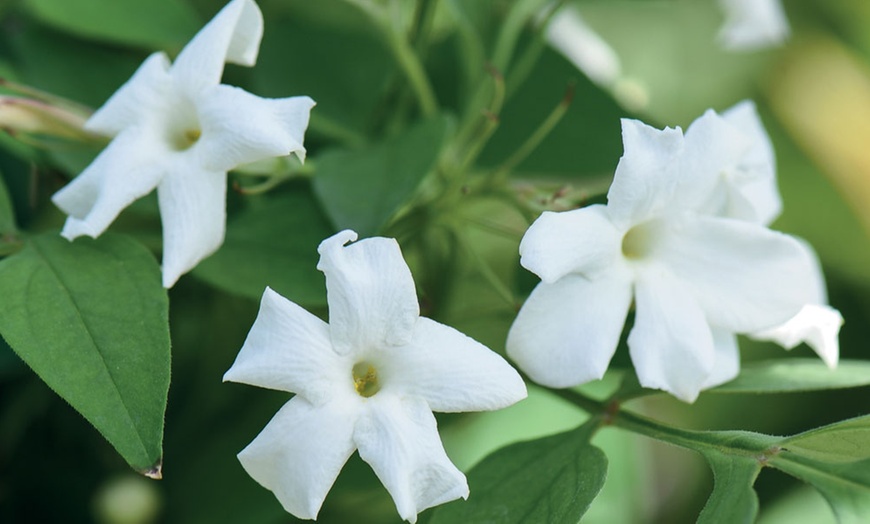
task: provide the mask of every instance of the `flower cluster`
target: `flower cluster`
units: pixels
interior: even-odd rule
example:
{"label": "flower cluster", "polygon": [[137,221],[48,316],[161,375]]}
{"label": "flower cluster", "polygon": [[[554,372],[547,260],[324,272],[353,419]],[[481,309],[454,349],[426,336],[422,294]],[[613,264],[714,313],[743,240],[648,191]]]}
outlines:
{"label": "flower cluster", "polygon": [[73,181],[53,196],[54,203],[69,215],[62,234],[70,240],[82,235],[98,237],[128,204],[157,188],[163,231],[163,285],[168,288],[223,243],[225,228],[227,171],[243,163],[294,153],[304,159],[303,137],[314,102],[308,96],[266,100],[235,87],[219,84],[225,62],[251,66],[255,63],[263,31],[263,16],[254,0],[232,0],[190,41],[171,65],[163,52],[152,54],[135,73],[85,124],[86,130],[112,137],[110,145]]}
{"label": "flower cluster", "polygon": [[521,264],[542,279],[524,305],[509,333],[507,352],[534,381],[553,387],[569,387],[602,377],[616,349],[631,304],[635,305],[634,323],[628,338],[629,351],[642,386],[665,390],[686,401],[692,402],[701,390],[732,380],[740,370],[736,333],[776,340],[789,347],[806,338],[831,366],[837,362],[836,333],[841,322],[838,312],[827,307],[823,281],[814,252],[803,242],[765,227],[780,213],[781,203],[775,186],[773,152],[752,104],[745,102],[720,116],[710,110],[690,126],[684,136],[680,129],[657,130],[634,120],[623,120],[624,154],[618,165],[606,204],[560,213],[545,212],[528,230],[520,246]]}

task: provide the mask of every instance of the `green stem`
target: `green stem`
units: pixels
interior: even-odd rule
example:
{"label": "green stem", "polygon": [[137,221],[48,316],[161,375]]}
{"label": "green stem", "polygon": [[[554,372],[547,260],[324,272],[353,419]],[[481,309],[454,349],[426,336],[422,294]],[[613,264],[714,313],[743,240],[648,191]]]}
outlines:
{"label": "green stem", "polygon": [[389,39],[390,47],[399,65],[409,82],[424,116],[433,116],[437,111],[437,101],[427,75],[414,50],[402,36],[391,30]]}
{"label": "green stem", "polygon": [[536,64],[546,43],[545,36],[546,29],[556,12],[560,10],[566,0],[557,0],[549,9],[544,17],[536,25],[533,40],[524,50],[520,56],[513,65],[508,76],[507,87],[508,85],[507,97],[510,98],[524,82]]}

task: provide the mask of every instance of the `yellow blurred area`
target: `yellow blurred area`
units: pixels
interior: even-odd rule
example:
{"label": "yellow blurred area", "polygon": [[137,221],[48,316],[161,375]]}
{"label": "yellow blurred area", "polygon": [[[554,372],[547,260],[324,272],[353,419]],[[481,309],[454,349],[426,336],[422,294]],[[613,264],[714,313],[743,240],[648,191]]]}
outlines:
{"label": "yellow blurred area", "polygon": [[861,222],[865,232],[870,232],[870,134],[870,66],[836,39],[819,34],[801,36],[792,42],[767,86],[768,102],[790,135],[825,173]]}

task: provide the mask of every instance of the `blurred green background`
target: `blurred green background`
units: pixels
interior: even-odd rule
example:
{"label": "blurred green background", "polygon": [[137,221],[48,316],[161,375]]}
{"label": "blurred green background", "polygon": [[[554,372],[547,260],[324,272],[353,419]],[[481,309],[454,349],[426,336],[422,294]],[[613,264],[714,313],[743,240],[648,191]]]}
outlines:
{"label": "blurred green background", "polygon": [[[569,83],[575,83],[575,99],[563,119],[512,175],[516,188],[537,185],[544,200],[564,185],[591,198],[605,191],[621,153],[619,117],[639,118],[655,126],[687,125],[709,107],[722,111],[744,98],[754,98],[774,142],[785,211],[773,227],[806,238],[817,250],[827,275],[830,299],[847,320],[840,337],[842,358],[867,359],[870,323],[870,5],[864,0],[784,0],[793,35],[783,47],[740,54],[721,49],[714,38],[723,18],[714,1],[644,1],[575,2],[591,26],[618,52],[625,73],[646,93],[646,104],[628,111],[554,51],[545,47],[523,83],[511,86],[497,129],[476,163],[479,170],[500,165],[560,102]],[[129,523],[293,522],[272,496],[246,475],[234,456],[260,431],[289,395],[221,382],[257,313],[257,296],[267,283],[322,315],[325,302],[322,277],[314,270],[317,243],[335,229],[307,181],[294,181],[262,196],[230,195],[228,237],[225,247],[170,291],[173,361],[164,446],[164,480],[139,478],[84,419],[51,391],[4,345],[0,345],[0,522]],[[360,148],[390,134],[390,115],[408,108],[403,79],[376,28],[356,8],[339,0],[262,0],[266,27],[258,64],[252,69],[229,66],[223,80],[263,96],[309,95],[317,101],[306,142],[311,161],[337,144]],[[0,76],[97,108],[151,52],[164,49],[173,56],[223,4],[223,0],[0,0]],[[608,481],[583,523],[692,523],[710,492],[713,479],[700,457],[608,428],[595,438],[611,459]],[[783,435],[870,412],[870,390],[768,396],[704,395],[692,406],[660,396],[630,406],[654,417],[695,429],[745,429]],[[445,241],[435,231],[403,246],[419,284],[425,312],[500,351],[515,310],[481,277],[473,257],[432,261],[424,248]],[[501,412],[438,418],[448,453],[464,471],[501,445],[575,427],[585,415],[542,390],[533,387],[528,400]],[[424,59],[443,111],[457,116],[468,110],[470,76],[462,70],[462,54],[472,53],[460,27],[467,23],[480,35],[484,55],[488,55],[511,1],[441,0]],[[46,199],[91,159],[97,150],[65,143],[47,150],[21,137],[0,137],[0,171],[13,196],[19,221],[24,228],[58,227],[64,219]],[[478,200],[463,206],[471,246],[516,294],[528,293],[535,278],[519,268],[516,250],[525,221],[501,202]],[[354,455],[327,498],[320,522],[398,522],[393,504],[367,465]],[[763,524],[834,521],[820,496],[783,474],[764,470],[757,484]],[[152,199],[145,198],[112,226],[159,250],[159,226]],[[743,359],[786,357],[778,347],[742,340]],[[450,296],[439,295],[438,272],[451,271]],[[520,38],[519,50],[535,42],[530,25]],[[480,226],[484,219],[516,234],[505,235]],[[260,253],[284,242],[293,244],[267,259]],[[278,210],[286,212],[278,223],[262,218]],[[627,367],[627,352],[622,347],[615,363]],[[804,345],[791,353],[811,356]],[[589,388],[608,389],[612,379]]]}

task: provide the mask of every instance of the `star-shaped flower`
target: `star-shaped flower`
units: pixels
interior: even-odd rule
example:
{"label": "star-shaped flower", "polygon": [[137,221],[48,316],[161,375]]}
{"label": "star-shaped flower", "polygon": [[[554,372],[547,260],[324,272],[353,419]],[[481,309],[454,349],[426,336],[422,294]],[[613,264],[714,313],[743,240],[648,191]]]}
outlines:
{"label": "star-shaped flower", "polygon": [[71,240],[82,235],[98,237],[128,204],[157,188],[163,231],[163,285],[170,288],[178,278],[222,245],[225,229],[227,171],[243,163],[294,153],[304,159],[303,137],[314,102],[308,96],[266,100],[235,87],[219,84],[225,62],[250,66],[255,63],[263,30],[262,14],[253,0],[232,0],[185,46],[172,65],[162,51],[151,55],[136,72],[85,124],[87,130],[114,137],[108,147],[73,181],[53,196],[54,203],[69,215],[61,234]]}
{"label": "star-shaped flower", "polygon": [[372,238],[344,246],[358,237],[353,231],[343,231],[321,242],[318,268],[326,274],[329,325],[268,288],[262,299],[260,312],[233,366],[226,373],[223,379],[296,393],[253,442],[238,455],[243,467],[256,481],[273,491],[286,510],[300,518],[314,519],[341,468],[355,450],[370,464],[393,498],[401,517],[413,523],[422,510],[469,494],[465,476],[448,460],[439,438],[433,411],[454,412],[500,409],[525,398],[526,388],[518,373],[499,356],[457,330],[420,316],[413,279],[394,239]]}
{"label": "star-shaped flower", "polygon": [[740,166],[753,150],[752,139],[711,111],[694,122],[684,135],[680,129],[657,130],[636,121],[623,120],[624,151],[608,195],[608,203],[562,213],[544,213],[528,230],[520,246],[523,265],[543,279],[521,310],[508,336],[508,353],[533,380],[552,387],[568,387],[602,377],[615,350],[632,300],[636,306],[635,322],[627,341],[641,385],[667,391],[686,401],[693,401],[701,390],[734,378],[740,366],[735,333],[753,333],[779,326],[796,315],[804,305],[818,302],[817,267],[813,256],[800,241],[752,222],[711,213],[711,201],[723,182],[723,166]]}

